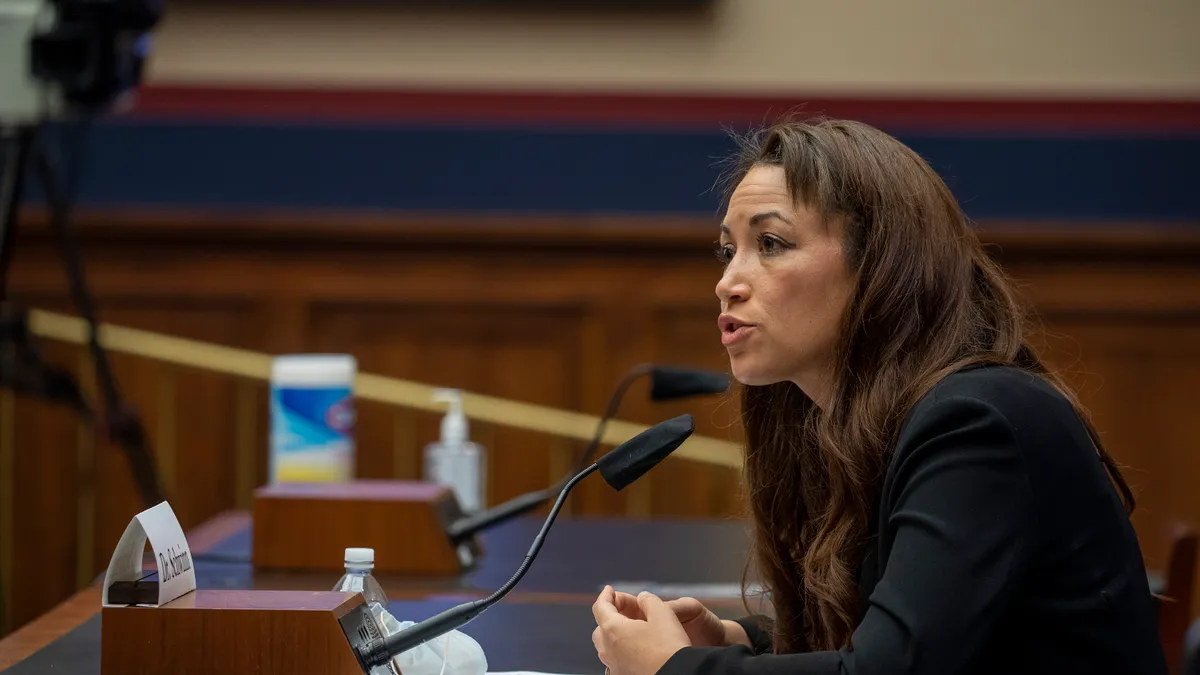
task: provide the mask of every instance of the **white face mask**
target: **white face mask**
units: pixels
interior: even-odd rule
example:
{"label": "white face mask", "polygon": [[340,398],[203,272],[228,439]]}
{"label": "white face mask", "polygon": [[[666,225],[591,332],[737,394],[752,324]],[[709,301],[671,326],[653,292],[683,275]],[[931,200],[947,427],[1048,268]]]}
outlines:
{"label": "white face mask", "polygon": [[[374,667],[370,675],[487,675],[487,662],[483,650],[473,638],[457,630],[453,630],[394,657],[388,665]],[[386,638],[416,623],[411,621],[399,622],[387,611],[374,604],[371,609]]]}

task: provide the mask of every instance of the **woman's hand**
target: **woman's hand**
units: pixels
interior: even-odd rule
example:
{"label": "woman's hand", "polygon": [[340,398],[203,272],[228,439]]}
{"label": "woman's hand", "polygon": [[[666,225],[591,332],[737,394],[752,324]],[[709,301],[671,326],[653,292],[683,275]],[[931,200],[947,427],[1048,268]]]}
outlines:
{"label": "woman's hand", "polygon": [[685,630],[692,646],[703,647],[721,647],[739,644],[751,645],[744,629],[735,622],[722,620],[695,598],[685,597],[669,601],[666,604],[674,613]]}
{"label": "woman's hand", "polygon": [[[692,646],[701,647],[720,647],[738,645],[752,646],[744,628],[734,621],[722,620],[698,600],[689,596],[665,602],[666,606],[671,609],[683,627]],[[636,597],[625,592],[615,592],[613,604],[623,616],[636,620],[646,620]]]}
{"label": "woman's hand", "polygon": [[592,607],[597,626],[593,634],[593,641],[600,659],[608,668],[612,675],[654,675],[676,651],[690,645],[689,636],[673,610],[659,598],[645,591],[635,598],[627,594],[618,594],[607,585]]}

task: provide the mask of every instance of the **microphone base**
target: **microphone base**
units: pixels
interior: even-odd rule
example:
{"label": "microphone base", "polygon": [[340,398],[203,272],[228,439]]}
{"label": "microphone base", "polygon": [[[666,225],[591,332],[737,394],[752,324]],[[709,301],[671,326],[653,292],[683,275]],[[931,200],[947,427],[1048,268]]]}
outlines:
{"label": "microphone base", "polygon": [[356,641],[377,637],[378,631],[360,593],[324,592],[195,590],[159,607],[131,606],[107,606],[102,609],[101,675],[138,675],[219,673],[233,675],[361,675],[363,671],[355,649]]}
{"label": "microphone base", "polygon": [[450,539],[449,526],[464,515],[450,487],[415,481],[377,480],[357,480],[338,483],[280,483],[259,488],[253,495],[252,561],[256,569],[339,572],[344,569],[344,550],[355,546],[375,549],[374,574],[425,577],[459,576],[474,567],[484,551],[475,536],[456,545]]}

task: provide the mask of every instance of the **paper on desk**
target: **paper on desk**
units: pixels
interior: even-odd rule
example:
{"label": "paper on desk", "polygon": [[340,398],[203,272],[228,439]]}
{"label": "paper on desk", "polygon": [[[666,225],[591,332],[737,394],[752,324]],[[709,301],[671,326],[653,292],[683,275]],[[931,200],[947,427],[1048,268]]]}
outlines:
{"label": "paper on desk", "polygon": [[105,576],[102,604],[108,605],[108,589],[115,581],[134,581],[144,577],[142,559],[146,541],[150,541],[158,571],[158,607],[196,589],[196,583],[191,554],[185,535],[170,505],[165,501],[136,515],[130,522],[115,549]]}
{"label": "paper on desk", "polygon": [[[609,584],[617,591],[635,595],[643,591],[647,591],[657,596],[669,598],[690,597],[702,599],[740,599],[742,595],[742,587],[740,583],[714,583],[692,584],[664,583],[645,581],[617,581]],[[762,588],[757,584],[751,584],[745,589],[748,596],[762,595]]]}
{"label": "paper on desk", "polygon": [[564,673],[541,673],[537,670],[503,670],[493,674],[493,671],[488,671],[487,675],[584,675],[581,673],[576,674]]}

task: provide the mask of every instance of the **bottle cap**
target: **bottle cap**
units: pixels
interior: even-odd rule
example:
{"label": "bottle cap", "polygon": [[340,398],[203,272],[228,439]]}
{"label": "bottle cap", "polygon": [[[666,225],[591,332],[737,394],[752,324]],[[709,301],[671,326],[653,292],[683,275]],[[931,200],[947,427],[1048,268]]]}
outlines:
{"label": "bottle cap", "polygon": [[374,559],[374,552],[373,548],[345,548],[345,564],[350,565],[364,567],[373,567]]}

